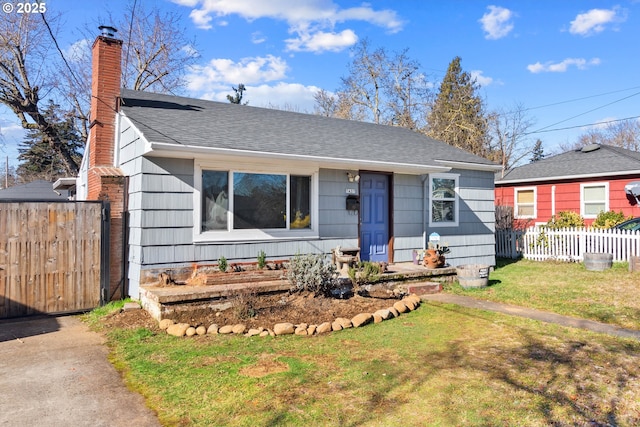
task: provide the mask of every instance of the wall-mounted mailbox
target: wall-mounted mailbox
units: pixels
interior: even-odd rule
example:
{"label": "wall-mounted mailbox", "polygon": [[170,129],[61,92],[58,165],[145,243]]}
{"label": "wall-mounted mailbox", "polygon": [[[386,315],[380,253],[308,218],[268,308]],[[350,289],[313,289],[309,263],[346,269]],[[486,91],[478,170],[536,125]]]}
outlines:
{"label": "wall-mounted mailbox", "polygon": [[346,198],[346,209],[349,211],[358,211],[360,206],[360,204],[359,197],[355,195],[348,195]]}

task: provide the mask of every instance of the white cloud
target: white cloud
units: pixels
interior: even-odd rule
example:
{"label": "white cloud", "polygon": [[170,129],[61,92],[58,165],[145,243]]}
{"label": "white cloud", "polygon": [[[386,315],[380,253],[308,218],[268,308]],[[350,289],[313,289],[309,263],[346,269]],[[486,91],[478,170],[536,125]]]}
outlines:
{"label": "white cloud", "polygon": [[298,36],[294,38],[286,40],[287,46],[292,50],[320,52],[341,50],[355,44],[357,38],[351,28],[339,32],[335,31],[336,24],[352,21],[363,21],[383,28],[392,33],[400,31],[403,27],[404,23],[392,9],[374,10],[367,2],[358,7],[342,8],[331,0],[216,0],[173,0],[175,3],[193,8],[189,15],[196,26],[203,29],[212,29],[213,20],[232,15],[237,15],[248,21],[253,21],[260,18],[267,18],[286,22],[289,26],[289,32]]}
{"label": "white cloud", "polygon": [[586,69],[590,66],[599,65],[601,61],[599,58],[594,58],[590,60],[587,60],[583,58],[568,58],[558,63],[548,62],[543,64],[539,62],[527,66],[527,68],[531,73],[552,72],[566,72],[570,66],[574,66],[578,69],[582,70]]}
{"label": "white cloud", "polygon": [[502,7],[490,5],[488,6],[489,12],[485,13],[479,21],[482,25],[482,29],[486,33],[484,38],[492,40],[499,39],[506,36],[514,27],[512,20],[515,15],[513,12],[508,9]]}
{"label": "white cloud", "polygon": [[484,87],[488,86],[494,82],[493,78],[487,76],[483,76],[483,71],[479,70],[471,70],[470,73],[471,77],[476,80],[476,81],[480,86]]}
{"label": "white cloud", "polygon": [[611,9],[592,9],[585,13],[579,14],[576,17],[570,24],[570,33],[579,35],[586,36],[604,31],[607,24],[625,21],[626,17],[622,13],[619,8],[615,7]]}
{"label": "white cloud", "polygon": [[243,83],[247,85],[285,79],[288,68],[287,62],[278,57],[269,55],[265,57],[257,57],[243,58],[238,63],[230,59],[214,59],[204,66],[193,66],[186,77],[189,90],[196,91],[203,91],[213,84],[236,84]]}
{"label": "white cloud", "polygon": [[90,57],[91,53],[92,40],[86,39],[81,39],[70,46],[63,52],[66,59],[70,62],[80,62],[85,60]]}
{"label": "white cloud", "polygon": [[[291,108],[299,112],[306,112],[310,113],[314,110],[315,103],[314,94],[321,89],[315,86],[306,86],[302,84],[279,82],[274,85],[263,84],[255,86],[246,86],[244,94],[243,101],[248,101],[250,106],[270,108]],[[199,98],[223,102],[228,102],[226,96],[234,94],[231,85],[217,85],[214,87],[210,87],[207,91],[200,94]]]}
{"label": "white cloud", "polygon": [[292,51],[308,51],[312,52],[331,51],[338,52],[355,44],[358,39],[357,35],[351,30],[347,29],[339,33],[325,32],[307,33],[303,32],[299,32],[299,37],[285,40],[287,46],[287,50]]}
{"label": "white cloud", "polygon": [[251,35],[251,39],[252,43],[256,44],[260,44],[266,41],[267,39],[261,32],[257,31],[258,32],[253,32]]}

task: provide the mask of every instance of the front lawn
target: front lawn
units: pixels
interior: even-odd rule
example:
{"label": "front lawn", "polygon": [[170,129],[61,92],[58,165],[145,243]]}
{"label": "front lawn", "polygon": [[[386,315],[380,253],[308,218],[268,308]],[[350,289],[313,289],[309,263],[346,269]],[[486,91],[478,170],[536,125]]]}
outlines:
{"label": "front lawn", "polygon": [[[178,338],[144,329],[118,329],[106,332],[113,363],[122,371],[127,385],[143,394],[164,425],[177,426],[488,426],[609,425],[628,426],[640,425],[640,342],[447,304],[425,303],[418,310],[379,324],[312,337],[288,336],[267,338],[220,335]],[[512,294],[513,304],[535,298],[541,308],[568,307],[572,302],[557,303],[549,294],[551,285],[537,298],[525,295],[544,273],[567,287],[582,288],[582,282],[592,277],[575,265],[541,266],[535,263],[520,262],[502,266],[490,276],[494,285],[483,291],[464,291],[475,296]],[[593,286],[608,277],[632,279],[618,266],[608,273],[594,273]],[[594,294],[581,290],[564,289],[556,298],[580,299]],[[523,290],[508,292],[510,286]]]}
{"label": "front lawn", "polygon": [[540,309],[566,315],[584,318],[632,329],[640,330],[640,272],[629,272],[627,263],[614,263],[613,268],[602,272],[586,270],[582,263],[544,262],[525,260],[511,260],[499,259],[495,271],[490,273],[490,287],[478,289],[465,290],[456,284],[446,287],[445,291],[478,298]]}

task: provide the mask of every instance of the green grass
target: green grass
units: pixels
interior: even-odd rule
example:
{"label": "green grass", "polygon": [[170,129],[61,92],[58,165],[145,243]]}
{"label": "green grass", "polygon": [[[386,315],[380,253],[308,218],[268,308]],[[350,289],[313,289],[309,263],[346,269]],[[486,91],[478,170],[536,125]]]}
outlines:
{"label": "green grass", "polygon": [[490,275],[490,286],[486,288],[464,290],[457,284],[446,287],[445,291],[493,301],[504,302],[607,323],[623,327],[640,330],[640,274],[629,272],[627,263],[614,263],[612,269],[599,272],[586,270],[582,263],[542,262],[523,260],[498,260],[496,268]]}
{"label": "green grass", "polygon": [[[416,311],[379,324],[312,337],[249,338],[225,335],[179,338],[142,329],[111,330],[106,332],[113,363],[122,372],[129,387],[143,394],[165,426],[457,426],[640,425],[640,342],[449,304],[428,303]],[[638,280],[619,265],[607,272],[587,272],[578,265],[521,261],[501,264],[491,275],[491,286],[485,290],[464,291],[454,284],[449,291],[560,312],[621,321],[620,307],[632,313],[638,298],[631,292]],[[637,319],[628,314],[625,322],[637,325]],[[621,294],[611,296],[613,289]]]}

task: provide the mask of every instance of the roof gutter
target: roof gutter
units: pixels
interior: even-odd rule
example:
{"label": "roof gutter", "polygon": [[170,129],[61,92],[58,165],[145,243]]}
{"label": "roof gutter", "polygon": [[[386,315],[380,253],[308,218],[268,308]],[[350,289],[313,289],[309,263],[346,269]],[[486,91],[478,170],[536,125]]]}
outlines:
{"label": "roof gutter", "polygon": [[435,162],[445,165],[451,168],[471,170],[476,170],[496,172],[502,170],[502,166],[495,164],[486,164],[466,162],[446,160],[440,160],[436,159]]}
{"label": "roof gutter", "polygon": [[186,158],[194,158],[195,154],[210,156],[214,156],[218,159],[225,156],[245,159],[276,159],[286,161],[297,161],[315,164],[322,167],[337,168],[365,169],[413,174],[419,174],[443,172],[448,172],[452,168],[448,166],[428,165],[353,159],[347,159],[330,157],[280,153],[222,148],[194,146],[184,144],[178,145],[170,143],[148,142],[145,154],[161,157]]}

